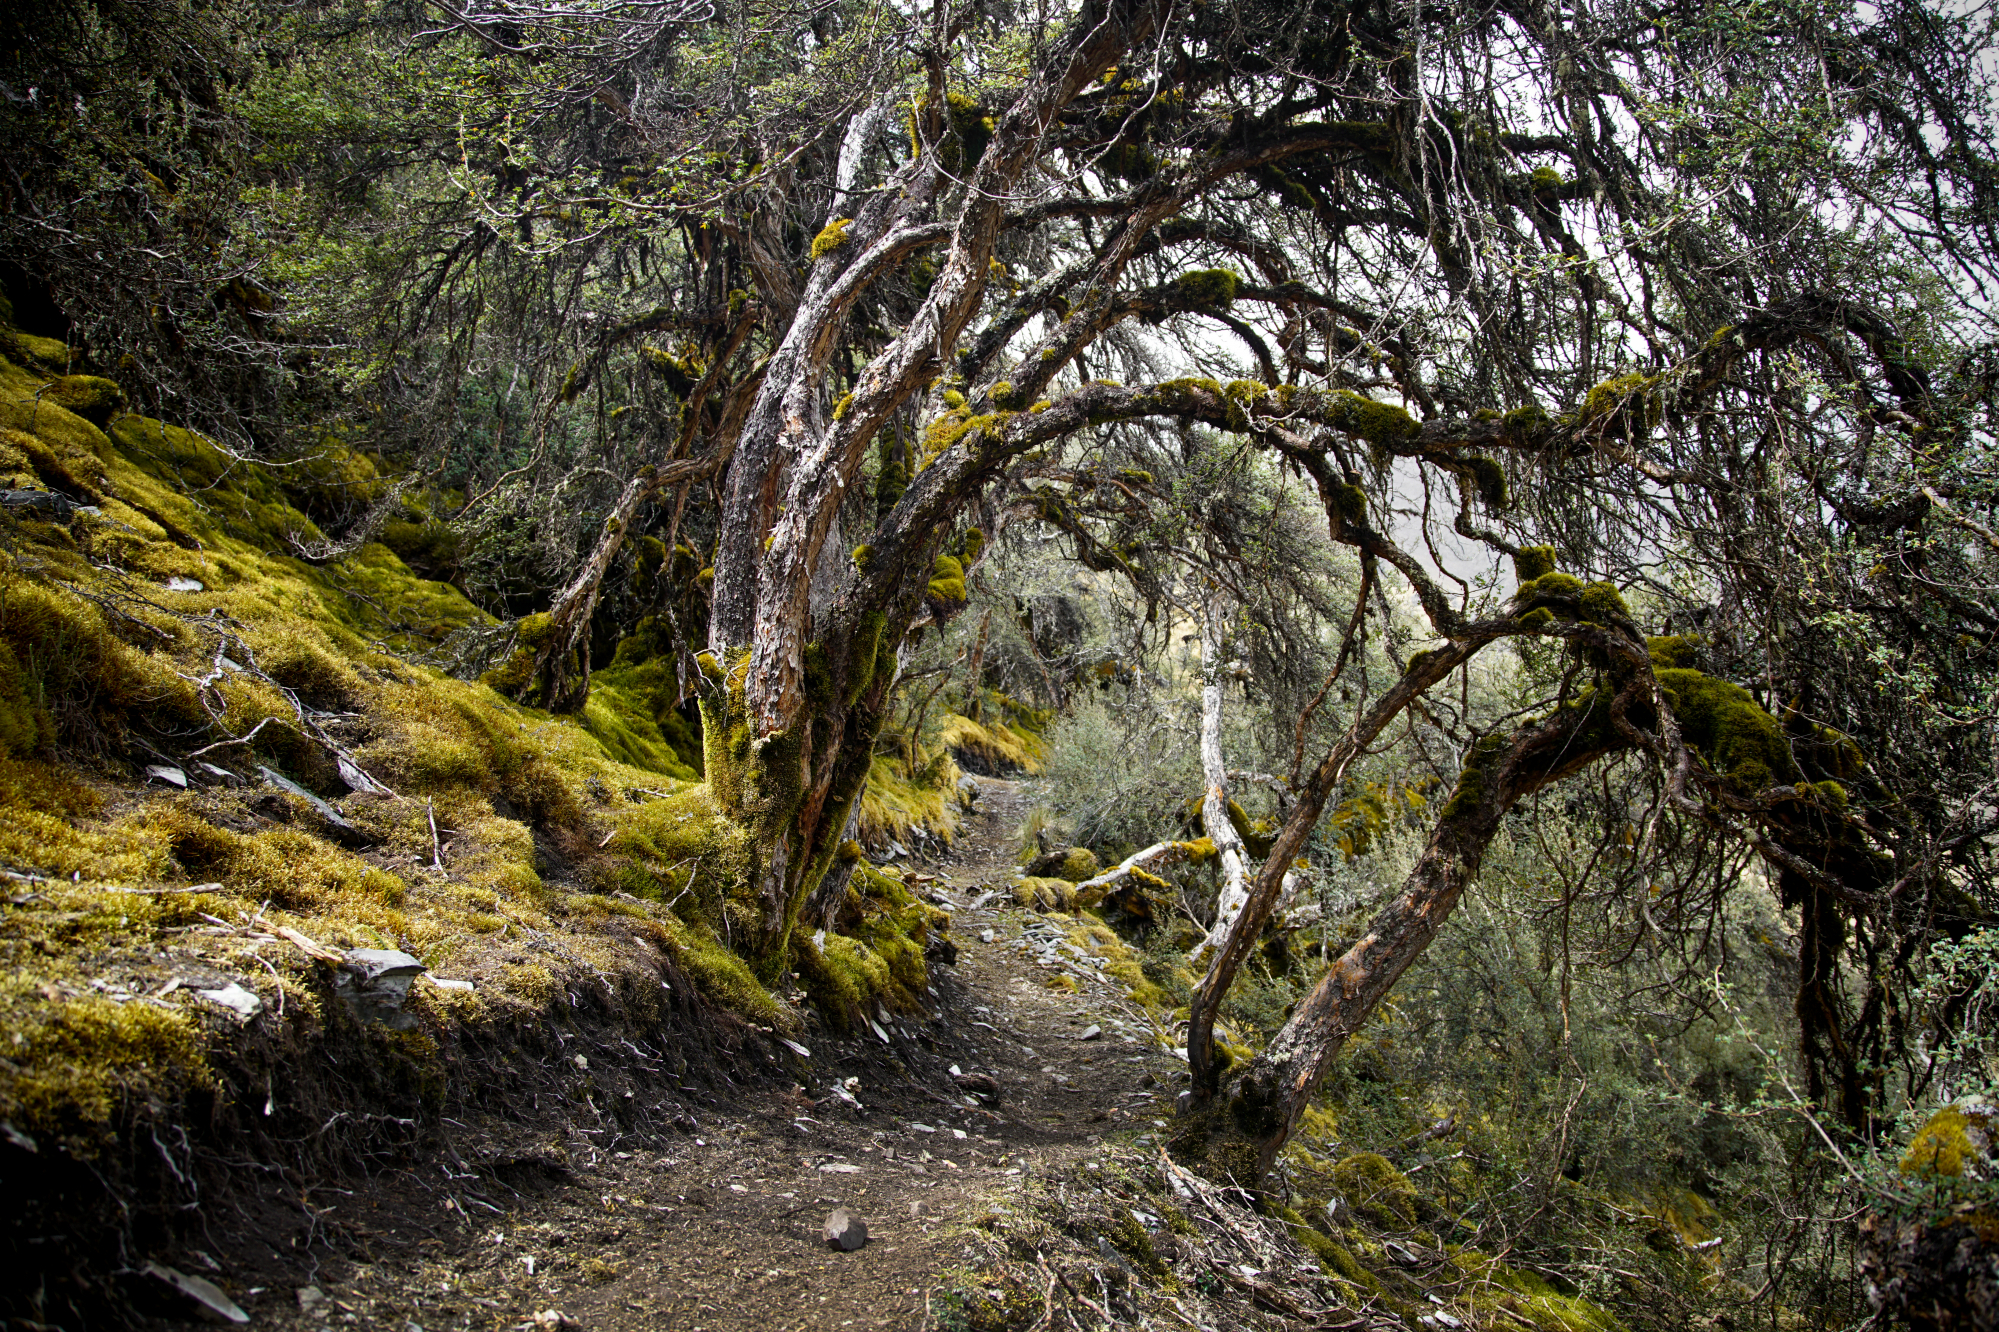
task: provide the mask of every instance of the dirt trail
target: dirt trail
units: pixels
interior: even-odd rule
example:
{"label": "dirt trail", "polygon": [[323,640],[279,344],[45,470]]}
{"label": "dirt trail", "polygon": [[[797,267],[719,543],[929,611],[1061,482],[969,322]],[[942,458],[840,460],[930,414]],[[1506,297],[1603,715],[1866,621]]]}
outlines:
{"label": "dirt trail", "polygon": [[[592,1332],[924,1328],[927,1301],[976,1256],[964,1227],[1010,1202],[1035,1175],[1070,1168],[1096,1151],[1103,1135],[1163,1119],[1162,1097],[1180,1065],[1160,1051],[1116,980],[1100,980],[1041,918],[1015,907],[1003,890],[1013,870],[1010,845],[1027,803],[1012,783],[978,778],[982,797],[951,857],[930,866],[933,900],[953,911],[956,966],[934,966],[930,1017],[881,1015],[880,1030],[845,1038],[807,1034],[808,1055],[791,1066],[802,1089],[788,1097],[754,1090],[657,1136],[604,1132],[601,1117],[578,1115],[563,1137],[501,1172],[455,1170],[449,1159],[387,1174],[324,1210],[327,1227],[347,1237],[349,1255],[265,1266],[267,1285],[242,1301],[260,1328],[509,1328],[556,1309]],[[820,1230],[835,1206],[864,1219],[870,1242],[856,1253],[830,1252]],[[950,1077],[951,1066],[995,1077],[1003,1092],[994,1108],[972,1108]],[[1056,975],[1074,976],[1077,992],[1049,988]],[[252,1275],[220,1260],[218,1280]],[[466,1202],[452,1191],[451,1179],[472,1181]],[[846,1085],[860,1108],[849,1107],[834,1089]]]}

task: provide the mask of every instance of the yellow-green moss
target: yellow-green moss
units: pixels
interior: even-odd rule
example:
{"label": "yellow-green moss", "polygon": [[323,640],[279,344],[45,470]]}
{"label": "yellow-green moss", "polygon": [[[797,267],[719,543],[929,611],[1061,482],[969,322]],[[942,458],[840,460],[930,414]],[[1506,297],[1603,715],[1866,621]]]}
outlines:
{"label": "yellow-green moss", "polygon": [[1003,721],[984,723],[954,713],[946,716],[939,725],[938,742],[955,753],[974,755],[985,766],[1002,769],[1013,768],[1031,774],[1040,772],[1046,758],[1046,746],[1040,737],[1025,729]]}
{"label": "yellow-green moss", "polygon": [[1412,1183],[1384,1157],[1376,1153],[1364,1152],[1347,1156],[1333,1167],[1333,1178],[1346,1202],[1362,1215],[1386,1227],[1405,1229],[1415,1226],[1417,1193]]}
{"label": "yellow-green moss", "polygon": [[1233,303],[1240,285],[1240,276],[1231,269],[1193,270],[1178,276],[1169,283],[1167,290],[1169,298],[1174,305],[1216,313],[1226,311]]}
{"label": "yellow-green moss", "polygon": [[1636,434],[1656,426],[1663,417],[1663,401],[1657,387],[1662,377],[1632,373],[1607,380],[1591,388],[1585,397],[1580,416],[1582,420],[1596,423],[1606,429],[1620,429]]}
{"label": "yellow-green moss", "polygon": [[1089,848],[1078,846],[1069,849],[1057,871],[1057,876],[1073,883],[1079,883],[1092,877],[1099,872],[1100,866],[1097,856]]}
{"label": "yellow-green moss", "polygon": [[[78,1155],[91,1156],[105,1144],[107,1131],[126,1096],[139,1089],[162,1098],[173,1098],[195,1088],[213,1085],[199,1030],[187,1014],[139,1002],[123,1003],[96,997],[81,997],[43,1008],[25,1027],[15,1027],[8,1057],[21,1072],[0,1082],[0,1117],[30,1132],[54,1136]],[[10,990],[24,985],[27,978],[16,974],[3,984]]]}
{"label": "yellow-green moss", "polygon": [[1016,902],[1024,907],[1045,911],[1071,911],[1076,906],[1076,892],[1074,883],[1066,879],[1046,877],[1025,876],[1011,886],[1011,892]]}
{"label": "yellow-green moss", "polygon": [[828,223],[815,237],[810,248],[810,259],[816,261],[842,246],[847,241],[847,231],[854,219],[850,218],[838,218]]}
{"label": "yellow-green moss", "polygon": [[1656,669],[1690,669],[1695,666],[1702,646],[1701,640],[1695,636],[1683,635],[1649,636],[1646,640],[1648,653]]}
{"label": "yellow-green moss", "polygon": [[1656,676],[1681,726],[1684,739],[1738,792],[1746,795],[1774,785],[1796,782],[1800,776],[1780,723],[1745,690],[1729,682],[1691,670],[1660,669]]}
{"label": "yellow-green moss", "polygon": [[123,408],[125,400],[121,387],[114,381],[100,377],[80,374],[62,376],[50,381],[44,390],[45,398],[102,428]]}
{"label": "yellow-green moss", "polygon": [[1954,1103],[1936,1112],[1914,1136],[1898,1163],[1902,1174],[1920,1177],[1983,1178],[1988,1172],[1991,1149],[1999,1134],[1994,1127],[1999,1121],[1999,1111],[1976,1101]]}

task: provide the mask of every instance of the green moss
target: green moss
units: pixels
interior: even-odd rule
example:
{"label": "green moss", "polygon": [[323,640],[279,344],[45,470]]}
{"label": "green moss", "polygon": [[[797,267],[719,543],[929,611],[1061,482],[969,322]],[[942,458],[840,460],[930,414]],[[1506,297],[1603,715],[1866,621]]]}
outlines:
{"label": "green moss", "polygon": [[1999,1114],[1984,1104],[1974,1101],[1954,1103],[1936,1112],[1914,1136],[1899,1163],[1901,1174],[1919,1177],[1982,1177],[1987,1169],[1989,1156],[1996,1137],[1994,1125]]}
{"label": "green moss", "polygon": [[956,410],[965,408],[968,404],[968,399],[964,393],[955,389],[948,389],[941,396],[941,400],[947,409]]}
{"label": "green moss", "polygon": [[1025,876],[1011,886],[1011,892],[1016,902],[1023,907],[1044,911],[1070,911],[1078,904],[1073,881],[1051,877]]}
{"label": "green moss", "polygon": [[1365,522],[1367,517],[1367,493],[1358,485],[1344,484],[1332,488],[1332,502],[1345,521],[1360,524]]}
{"label": "green moss", "polygon": [[777,1004],[745,961],[703,927],[677,923],[670,917],[666,918],[668,950],[676,965],[690,976],[709,1000],[725,1010],[767,1024],[778,1019]]}
{"label": "green moss", "polygon": [[1328,1271],[1363,1293],[1379,1294],[1382,1288],[1376,1278],[1360,1264],[1351,1251],[1324,1234],[1301,1222],[1288,1226],[1291,1235]]}
{"label": "green moss", "polygon": [[1629,609],[1618,589],[1609,582],[1594,582],[1583,587],[1579,595],[1581,618],[1596,623],[1611,624],[1626,623],[1631,620]]}
{"label": "green moss", "polygon": [[1118,1208],[1113,1213],[1103,1232],[1109,1243],[1142,1271],[1157,1279],[1167,1275],[1167,1266],[1157,1253],[1146,1231],[1128,1209]]}
{"label": "green moss", "polygon": [[854,219],[850,218],[838,218],[828,223],[815,237],[810,248],[810,258],[815,262],[842,246],[847,241],[847,231]]}
{"label": "green moss", "polygon": [[951,608],[963,605],[968,598],[963,565],[956,557],[941,554],[935,560],[925,594],[933,605]]}
{"label": "green moss", "polygon": [[1345,389],[1326,396],[1325,424],[1383,449],[1410,442],[1421,434],[1421,425],[1404,410]]}
{"label": "green moss", "polygon": [[1477,768],[1468,765],[1460,774],[1451,794],[1441,811],[1441,817],[1446,820],[1463,817],[1473,812],[1484,799],[1486,790],[1485,774]]}
{"label": "green moss", "polygon": [[960,440],[969,436],[976,437],[978,433],[1003,426],[1016,413],[1001,411],[984,415],[970,415],[962,404],[925,427],[918,471]]}
{"label": "green moss", "polygon": [[46,400],[53,402],[101,428],[106,427],[125,405],[123,390],[116,382],[105,378],[87,375],[64,375],[48,382],[44,391]]}
{"label": "green moss", "polygon": [[75,1154],[88,1158],[108,1144],[111,1125],[135,1081],[164,1098],[215,1084],[204,1057],[202,1033],[186,1014],[138,1002],[123,1004],[93,996],[69,1000],[46,1011],[26,1029],[16,1027],[8,1058],[22,1069],[0,1092],[0,1117],[33,1135],[60,1140]]}
{"label": "green moss", "polygon": [[1729,682],[1691,670],[1669,669],[1657,671],[1657,678],[1681,726],[1683,738],[1739,794],[1750,794],[1773,785],[1794,783],[1800,776],[1779,722],[1745,690]]}
{"label": "green moss", "polygon": [[1502,421],[1509,432],[1517,437],[1537,435],[1552,423],[1552,418],[1546,410],[1537,404],[1529,404],[1504,413]]}
{"label": "green moss", "polygon": [[996,407],[1004,409],[1017,409],[1020,405],[1017,391],[1012,383],[1007,381],[1000,381],[993,385],[989,394],[990,399]]}
{"label": "green moss", "polygon": [[1689,669],[1695,666],[1702,644],[1699,638],[1686,635],[1648,636],[1646,640],[1648,654],[1657,669]]}
{"label": "green moss", "polygon": [[515,646],[503,662],[483,674],[480,681],[504,696],[519,697],[533,682],[533,671],[536,655],[553,639],[554,627],[552,618],[547,612],[539,612],[523,618],[516,627]]}
{"label": "green moss", "polygon": [[1576,600],[1582,596],[1583,584],[1573,576],[1558,572],[1547,572],[1530,581],[1519,584],[1514,599],[1517,604],[1527,604],[1539,598],[1548,597]]}
{"label": "green moss", "polygon": [[832,410],[832,419],[837,422],[843,420],[853,403],[855,395],[850,392],[842,396],[835,404]]}
{"label": "green moss", "polygon": [[1538,630],[1554,623],[1556,618],[1552,610],[1546,607],[1538,607],[1518,617],[1517,622],[1524,628],[1530,630]]}
{"label": "green moss", "polygon": [[1072,883],[1079,883],[1094,876],[1099,872],[1100,866],[1097,856],[1087,847],[1076,846],[1070,848],[1056,872],[1057,876]]}
{"label": "green moss", "polygon": [[1607,380],[1595,386],[1586,394],[1580,415],[1582,420],[1596,422],[1606,429],[1621,429],[1636,435],[1657,425],[1663,416],[1663,400],[1657,388],[1663,377],[1632,373]]}
{"label": "green moss", "polygon": [[1167,299],[1175,307],[1219,313],[1228,309],[1236,297],[1242,279],[1231,269],[1192,270],[1178,276],[1167,287]]}
{"label": "green moss", "polygon": [[1356,1153],[1341,1160],[1333,1167],[1333,1178],[1347,1202],[1360,1214],[1385,1227],[1407,1230],[1415,1225],[1417,1193],[1412,1183],[1384,1157],[1376,1153]]}

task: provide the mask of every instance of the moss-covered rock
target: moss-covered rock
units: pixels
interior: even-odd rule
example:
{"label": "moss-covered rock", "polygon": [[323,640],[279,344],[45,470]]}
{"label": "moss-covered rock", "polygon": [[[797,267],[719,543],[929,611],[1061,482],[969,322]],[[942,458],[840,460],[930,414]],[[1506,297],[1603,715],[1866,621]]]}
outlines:
{"label": "moss-covered rock", "polygon": [[122,389],[115,381],[92,375],[65,375],[49,381],[44,390],[46,400],[53,402],[103,429],[125,408],[125,397]]}
{"label": "moss-covered rock", "polygon": [[1070,848],[1063,859],[1056,876],[1073,883],[1080,883],[1094,876],[1101,868],[1095,853],[1086,847],[1076,846]]}
{"label": "moss-covered rock", "polygon": [[1417,1193],[1409,1178],[1378,1153],[1364,1152],[1346,1156],[1333,1167],[1333,1179],[1346,1201],[1356,1212],[1381,1226],[1396,1229],[1406,1229],[1415,1226]]}

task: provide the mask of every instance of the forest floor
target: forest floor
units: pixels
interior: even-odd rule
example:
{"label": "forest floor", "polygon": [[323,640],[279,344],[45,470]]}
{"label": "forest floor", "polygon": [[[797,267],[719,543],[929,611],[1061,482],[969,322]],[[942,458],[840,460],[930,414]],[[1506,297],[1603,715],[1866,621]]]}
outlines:
{"label": "forest floor", "polygon": [[[1049,923],[1012,903],[1013,840],[1028,801],[1011,782],[980,778],[980,800],[950,855],[923,867],[929,899],[952,912],[956,965],[934,965],[930,1015],[880,1015],[874,1030],[840,1039],[812,1036],[808,1084],[783,1095],[749,1088],[660,1134],[619,1134],[594,1115],[524,1126],[474,1124],[427,1161],[312,1197],[321,1242],[301,1246],[216,1219],[208,1248],[183,1250],[184,1271],[208,1274],[237,1293],[254,1326],[298,1329],[568,1326],[549,1310],[586,1329],[789,1332],[793,1329],[916,1329],[939,1326],[937,1299],[988,1255],[973,1227],[1032,1206],[1036,1181],[1098,1169],[1092,1158],[1115,1149],[1128,1160],[1167,1119],[1181,1064],[1162,1047],[1120,983],[1101,979]],[[868,1242],[856,1252],[831,1251],[823,1229],[837,1207],[866,1222]],[[951,1067],[992,1077],[1002,1090],[992,1107],[975,1109],[951,1079]]]}

